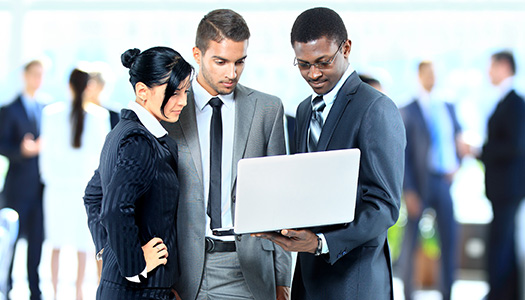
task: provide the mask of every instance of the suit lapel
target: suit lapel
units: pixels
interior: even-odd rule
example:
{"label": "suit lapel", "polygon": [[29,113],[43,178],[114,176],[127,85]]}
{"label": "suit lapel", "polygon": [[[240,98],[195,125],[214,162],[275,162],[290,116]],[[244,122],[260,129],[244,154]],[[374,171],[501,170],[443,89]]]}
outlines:
{"label": "suit lapel", "polygon": [[339,121],[348,103],[352,100],[352,96],[356,93],[357,89],[361,82],[356,72],[353,72],[348,78],[341,88],[337,95],[332,107],[324,124],[322,130],[319,140],[318,145],[318,151],[326,151],[330,140]]}
{"label": "suit lapel", "polygon": [[233,152],[232,167],[232,191],[234,190],[237,173],[237,162],[243,158],[247,144],[249,135],[256,106],[257,99],[253,98],[246,88],[238,84],[235,93],[235,124]]}
{"label": "suit lapel", "polygon": [[187,105],[182,111],[179,121],[181,128],[182,133],[187,145],[196,169],[200,180],[203,182],[202,166],[201,155],[201,151],[198,133],[196,117],[195,112],[195,102],[194,97],[192,89],[187,98]]}
{"label": "suit lapel", "polygon": [[416,123],[417,123],[425,129],[424,132],[426,140],[427,138],[427,143],[430,144],[431,137],[431,133],[428,122],[427,121],[423,113],[422,107],[421,107],[420,103],[416,100],[415,99],[413,107],[409,113],[413,114],[414,115],[416,119]]}
{"label": "suit lapel", "polygon": [[16,100],[16,106],[17,114],[18,114],[23,118],[19,119],[21,120],[22,127],[25,128],[23,132],[28,132],[32,134],[36,138],[38,138],[39,134],[38,133],[38,129],[37,125],[33,119],[29,117],[29,114],[26,109],[22,101],[22,96],[19,96]]}
{"label": "suit lapel", "polygon": [[[311,101],[311,97],[308,97],[306,102],[302,107],[301,105],[297,115],[297,120],[296,124],[297,128],[297,133],[296,138],[298,141],[297,145],[298,149],[297,148],[298,153],[304,153],[308,152],[307,148],[308,134],[309,122],[311,118],[312,110]],[[304,119],[300,119],[300,116],[304,116]]]}

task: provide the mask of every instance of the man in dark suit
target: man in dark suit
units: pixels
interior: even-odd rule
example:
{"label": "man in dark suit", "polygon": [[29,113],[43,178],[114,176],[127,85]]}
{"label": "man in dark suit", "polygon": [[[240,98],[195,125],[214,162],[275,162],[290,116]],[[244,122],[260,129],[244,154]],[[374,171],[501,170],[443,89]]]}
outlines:
{"label": "man in dark suit", "polygon": [[492,204],[493,214],[488,244],[488,271],[490,290],[487,299],[518,299],[518,271],[515,247],[515,218],[520,202],[525,196],[525,102],[523,98],[517,95],[513,88],[513,77],[515,73],[516,67],[513,55],[509,52],[500,52],[493,55],[489,73],[491,81],[500,91],[500,100],[488,122],[486,142],[483,147],[481,159],[485,166],[485,185],[487,197]]}
{"label": "man in dark suit", "polygon": [[424,61],[419,64],[418,71],[421,88],[416,99],[400,110],[405,124],[407,139],[405,162],[405,172],[403,193],[407,209],[408,218],[404,233],[401,255],[397,263],[401,271],[401,276],[404,282],[405,299],[412,299],[413,283],[414,258],[417,247],[419,223],[424,209],[430,207],[435,210],[441,249],[441,286],[440,290],[444,299],[450,299],[451,291],[456,267],[457,243],[457,226],[454,216],[453,204],[450,191],[453,176],[459,167],[459,160],[460,154],[458,150],[463,149],[461,139],[461,129],[452,104],[445,102],[437,96],[433,90],[435,81],[433,66],[431,61]]}
{"label": "man in dark suit", "polygon": [[[170,135],[177,141],[179,156],[178,174],[181,186],[177,222],[181,277],[175,288],[184,300],[204,299],[288,299],[291,276],[291,254],[267,240],[244,235],[216,235],[214,229],[233,227],[235,205],[237,162],[243,158],[286,154],[283,124],[283,106],[279,98],[246,87],[238,83],[243,70],[246,57],[250,32],[242,16],[231,10],[222,9],[209,12],[199,23],[193,55],[199,67],[199,72],[193,81],[186,108],[182,111],[179,122],[174,124],[164,124]],[[223,143],[218,145],[219,153],[215,147],[217,141]]]}
{"label": "man in dark suit", "polygon": [[[35,100],[35,94],[41,84],[43,72],[43,65],[38,61],[31,61],[25,67],[24,71],[25,87],[24,92],[11,103],[0,110],[0,154],[6,156],[9,160],[9,168],[6,176],[3,194],[6,206],[12,208],[19,213],[19,236],[27,239],[28,244],[27,257],[27,269],[31,299],[40,299],[41,293],[39,286],[39,279],[38,268],[40,261],[43,238],[43,219],[42,196],[43,187],[41,183],[38,165],[38,155],[40,150],[39,131],[39,123],[43,106]],[[12,289],[12,278],[8,284],[9,289]]]}
{"label": "man in dark suit", "polygon": [[[340,149],[357,148],[361,149],[361,157],[358,188],[354,221],[348,224],[318,227],[301,230],[282,230],[280,234],[255,234],[270,239],[287,250],[299,252],[292,287],[292,299],[393,299],[392,270],[387,238],[387,229],[395,224],[398,217],[403,177],[405,138],[404,126],[397,108],[389,98],[370,86],[363,83],[348,62],[351,46],[344,23],[337,13],[327,8],[314,8],[303,12],[296,20],[291,31],[291,41],[296,57],[295,63],[303,77],[312,88],[314,93],[302,102],[297,109],[296,145],[298,152],[328,151]],[[323,199],[319,199],[319,205],[323,205]]]}

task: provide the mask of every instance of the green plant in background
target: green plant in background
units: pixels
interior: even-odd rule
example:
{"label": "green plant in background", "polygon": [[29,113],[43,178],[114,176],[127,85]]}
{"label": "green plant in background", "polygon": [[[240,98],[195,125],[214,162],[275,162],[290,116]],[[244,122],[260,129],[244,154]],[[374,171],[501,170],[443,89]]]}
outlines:
{"label": "green plant in background", "polygon": [[406,215],[404,220],[402,220],[401,215],[400,217],[396,223],[389,229],[387,234],[389,243],[392,261],[393,262],[397,260],[400,254],[405,224],[406,224]]}
{"label": "green plant in background", "polygon": [[[419,241],[423,251],[426,256],[432,259],[438,259],[440,255],[440,247],[436,231],[435,217],[435,213],[431,208],[424,211],[419,224],[419,230],[420,236]],[[407,221],[407,215],[406,208],[403,200],[400,211],[400,215],[397,222],[388,231],[388,239],[391,253],[392,261],[396,261],[399,257],[401,250],[404,233]]]}

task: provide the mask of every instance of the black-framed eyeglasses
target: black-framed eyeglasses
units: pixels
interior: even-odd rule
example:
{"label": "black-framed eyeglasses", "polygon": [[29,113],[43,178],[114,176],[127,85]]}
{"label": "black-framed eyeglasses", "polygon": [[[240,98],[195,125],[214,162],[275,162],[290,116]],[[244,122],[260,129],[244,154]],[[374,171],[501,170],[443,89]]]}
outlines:
{"label": "black-framed eyeglasses", "polygon": [[334,61],[337,55],[340,51],[343,45],[346,41],[347,40],[343,40],[339,46],[336,52],[328,61],[323,61],[311,64],[311,63],[300,61],[299,62],[295,56],[294,61],[294,66],[298,66],[299,69],[304,70],[308,70],[312,67],[310,66],[315,66],[316,68],[321,70],[329,68]]}

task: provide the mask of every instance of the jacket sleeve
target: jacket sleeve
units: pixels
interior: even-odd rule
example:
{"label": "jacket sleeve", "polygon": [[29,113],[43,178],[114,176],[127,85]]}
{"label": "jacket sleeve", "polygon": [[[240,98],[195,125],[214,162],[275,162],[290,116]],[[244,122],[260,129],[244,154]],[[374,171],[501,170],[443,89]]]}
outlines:
{"label": "jacket sleeve", "polygon": [[[273,124],[268,146],[267,152],[269,156],[274,155],[282,155],[286,154],[286,149],[284,133],[284,121],[283,117],[284,111],[282,104],[280,104]],[[292,262],[291,253],[282,249],[279,245],[275,245],[274,263],[275,269],[276,286],[291,286],[291,268]]]}
{"label": "jacket sleeve", "polygon": [[387,231],[398,220],[404,169],[404,152],[406,144],[405,129],[398,110],[394,103],[386,97],[381,97],[375,101],[371,101],[362,118],[357,139],[361,154],[361,163],[355,217],[354,221],[343,227],[328,228],[324,233],[329,249],[328,262],[333,265],[342,257],[354,249],[368,243]]}
{"label": "jacket sleeve", "polygon": [[146,266],[139,238],[139,230],[135,221],[136,209],[136,203],[150,187],[156,173],[155,154],[153,146],[148,138],[142,134],[138,133],[129,135],[122,139],[118,148],[117,161],[103,195],[101,210],[101,223],[106,228],[109,245],[115,254],[121,275],[125,277],[132,277],[142,272]]}
{"label": "jacket sleeve", "polygon": [[408,108],[401,108],[400,113],[406,130],[406,134],[407,144],[405,150],[405,164],[404,173],[403,190],[416,192],[418,190],[416,182],[415,165],[413,161],[416,157],[415,153],[413,153],[414,150],[412,146],[413,143],[409,141],[414,135],[410,118]]}
{"label": "jacket sleeve", "polygon": [[507,163],[511,162],[525,152],[525,104],[521,98],[517,97],[508,102],[501,110],[505,112],[496,114],[498,111],[494,112],[494,116],[491,118],[496,118],[489,129],[488,142],[484,145],[482,153],[481,160],[486,163]]}
{"label": "jacket sleeve", "polygon": [[88,184],[85,190],[84,203],[86,210],[88,218],[88,224],[96,249],[97,253],[101,251],[105,246],[107,242],[107,233],[105,229],[100,222],[100,217],[103,194],[102,193],[101,178],[98,169],[97,169]]}
{"label": "jacket sleeve", "polygon": [[16,161],[20,161],[24,159],[21,153],[20,145],[21,143],[21,137],[16,136],[16,132],[17,131],[13,130],[15,123],[14,117],[7,107],[0,108],[0,154],[8,158],[10,162]]}

